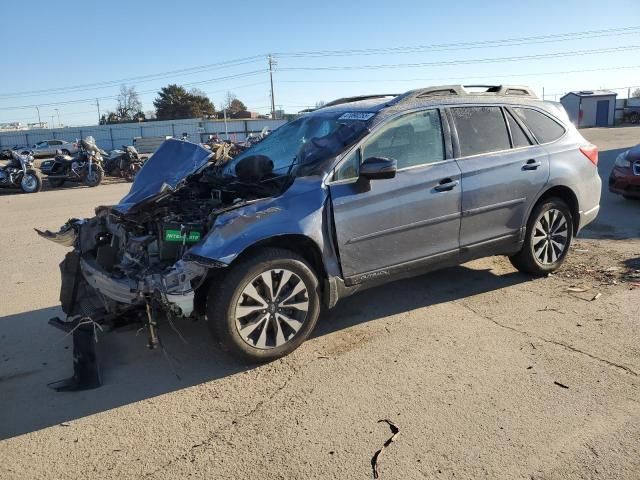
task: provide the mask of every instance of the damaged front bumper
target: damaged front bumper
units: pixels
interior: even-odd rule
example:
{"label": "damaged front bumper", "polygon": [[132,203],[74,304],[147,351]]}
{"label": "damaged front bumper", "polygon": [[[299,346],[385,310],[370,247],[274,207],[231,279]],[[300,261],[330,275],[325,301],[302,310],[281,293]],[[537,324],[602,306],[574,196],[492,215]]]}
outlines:
{"label": "damaged front bumper", "polygon": [[80,268],[83,276],[88,285],[100,295],[105,298],[105,307],[107,311],[113,310],[113,302],[126,305],[143,305],[150,296],[158,296],[162,303],[176,315],[187,317],[191,316],[194,310],[195,291],[207,274],[206,268],[194,262],[179,261],[169,270],[160,274],[148,275],[137,281],[126,277],[122,278],[115,278],[110,274],[102,269],[93,258],[80,258]]}

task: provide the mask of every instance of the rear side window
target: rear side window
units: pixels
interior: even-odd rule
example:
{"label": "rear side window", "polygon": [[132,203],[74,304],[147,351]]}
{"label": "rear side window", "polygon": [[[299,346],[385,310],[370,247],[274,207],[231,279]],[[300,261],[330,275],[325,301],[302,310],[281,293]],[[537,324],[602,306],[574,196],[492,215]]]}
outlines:
{"label": "rear side window", "polygon": [[513,108],[516,113],[524,122],[535,136],[539,143],[547,143],[558,139],[565,133],[565,129],[557,122],[546,115],[535,110],[526,108]]}
{"label": "rear side window", "polygon": [[513,148],[517,148],[524,147],[531,145],[530,141],[520,126],[512,116],[510,112],[507,111],[506,114],[509,126],[511,133]]}
{"label": "rear side window", "polygon": [[461,156],[470,156],[494,151],[509,150],[511,146],[505,121],[500,107],[482,106],[474,106],[472,107],[457,107],[451,109],[452,114],[458,135]]}

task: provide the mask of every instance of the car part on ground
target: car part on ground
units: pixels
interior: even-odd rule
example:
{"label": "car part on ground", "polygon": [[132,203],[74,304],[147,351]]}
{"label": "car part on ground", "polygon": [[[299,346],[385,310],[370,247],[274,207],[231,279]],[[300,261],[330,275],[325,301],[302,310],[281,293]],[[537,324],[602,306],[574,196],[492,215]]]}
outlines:
{"label": "car part on ground", "polygon": [[40,166],[40,170],[47,178],[51,187],[56,188],[62,186],[66,181],[78,183],[82,182],[91,187],[99,186],[104,176],[104,171],[102,165],[102,155],[104,152],[97,146],[93,137],[89,136],[80,141],[78,153],[74,156],[66,155],[59,151],[54,159],[42,162]]}
{"label": "car part on ground", "polygon": [[613,193],[619,194],[628,199],[640,199],[640,145],[638,145],[620,154],[616,159],[612,170],[609,177],[609,190]]}
{"label": "car part on ground", "polygon": [[595,218],[599,209],[600,181],[597,171],[597,147],[587,144],[557,104],[538,101],[527,87],[495,86],[473,95],[460,85],[413,90],[402,95],[344,99],[282,126],[260,142],[232,157],[222,151],[217,161],[210,161],[216,153],[186,141],[166,140],[137,175],[128,194],[117,205],[97,208],[94,218],[69,221],[58,233],[38,232],[57,243],[74,246],[62,264],[61,305],[67,317],[62,323],[72,328],[88,317],[94,323],[138,323],[147,330],[149,347],[162,346],[157,333],[165,322],[173,328],[183,319],[206,319],[221,347],[251,361],[268,361],[291,352],[309,336],[317,320],[321,300],[330,309],[340,298],[367,287],[489,255],[510,255],[516,268],[538,276],[556,270],[564,260],[574,234]]}
{"label": "car part on ground", "polygon": [[19,188],[25,193],[34,193],[39,192],[42,188],[42,179],[40,173],[33,167],[33,158],[29,155],[23,155],[11,150],[11,157],[5,166],[0,166],[0,188]]}

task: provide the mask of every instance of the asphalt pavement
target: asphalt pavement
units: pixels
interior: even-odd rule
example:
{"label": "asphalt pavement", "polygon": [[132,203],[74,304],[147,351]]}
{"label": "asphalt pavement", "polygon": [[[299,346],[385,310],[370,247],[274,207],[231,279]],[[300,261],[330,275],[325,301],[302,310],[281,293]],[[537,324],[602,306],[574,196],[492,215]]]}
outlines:
{"label": "asphalt pavement", "polygon": [[279,479],[372,478],[372,455],[393,435],[385,419],[398,426],[399,433],[378,458],[381,479],[574,479],[639,479],[640,471],[640,288],[634,287],[640,270],[640,204],[606,192],[606,178],[618,152],[640,142],[640,128],[586,129],[582,133],[601,148],[599,170],[604,182],[600,217],[576,240],[563,269],[548,278],[532,279],[515,271],[504,257],[489,258],[366,291],[345,300],[322,316],[314,336],[292,355],[267,365],[247,367],[222,354],[211,343],[204,323],[177,324],[185,343],[169,327],[161,330],[165,350],[147,351],[145,335],[132,330],[100,334],[98,346],[104,373],[104,385],[96,390],[74,393],[55,393],[45,385],[71,374],[71,338],[47,325],[48,318],[59,315],[59,264],[67,250],[38,237],[32,227],[56,229],[69,218],[91,216],[95,206],[117,202],[130,186],[117,182],[95,188],[77,186],[30,195],[0,193],[0,277],[2,284],[0,327],[0,479],[250,478]]}

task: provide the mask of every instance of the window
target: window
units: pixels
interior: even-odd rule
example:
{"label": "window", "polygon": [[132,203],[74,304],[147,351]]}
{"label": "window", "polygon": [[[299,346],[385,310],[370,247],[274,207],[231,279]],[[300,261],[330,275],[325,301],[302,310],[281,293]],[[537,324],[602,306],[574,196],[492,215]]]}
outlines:
{"label": "window", "polygon": [[384,157],[397,160],[397,168],[399,169],[437,162],[444,160],[444,154],[442,129],[438,110],[427,110],[406,115],[392,121],[385,125],[368,140],[363,148],[362,158],[366,159],[370,157]]}
{"label": "window", "polygon": [[558,123],[546,115],[533,109],[523,108],[513,108],[516,113],[524,122],[529,128],[540,143],[547,143],[558,139],[565,133],[565,129]]}
{"label": "window", "polygon": [[461,156],[470,156],[488,152],[506,150],[511,148],[505,121],[500,107],[476,106],[472,107],[457,107],[451,109],[452,114],[457,131]]}
{"label": "window", "polygon": [[525,147],[531,145],[531,143],[521,127],[513,117],[510,112],[507,111],[506,114],[509,125],[512,140],[513,148]]}
{"label": "window", "polygon": [[350,179],[357,178],[359,174],[359,149],[356,149],[350,153],[347,158],[343,161],[335,172],[334,176],[333,181],[347,180]]}
{"label": "window", "polygon": [[62,145],[62,143],[61,141],[53,140],[48,142],[50,146],[57,146]]}

